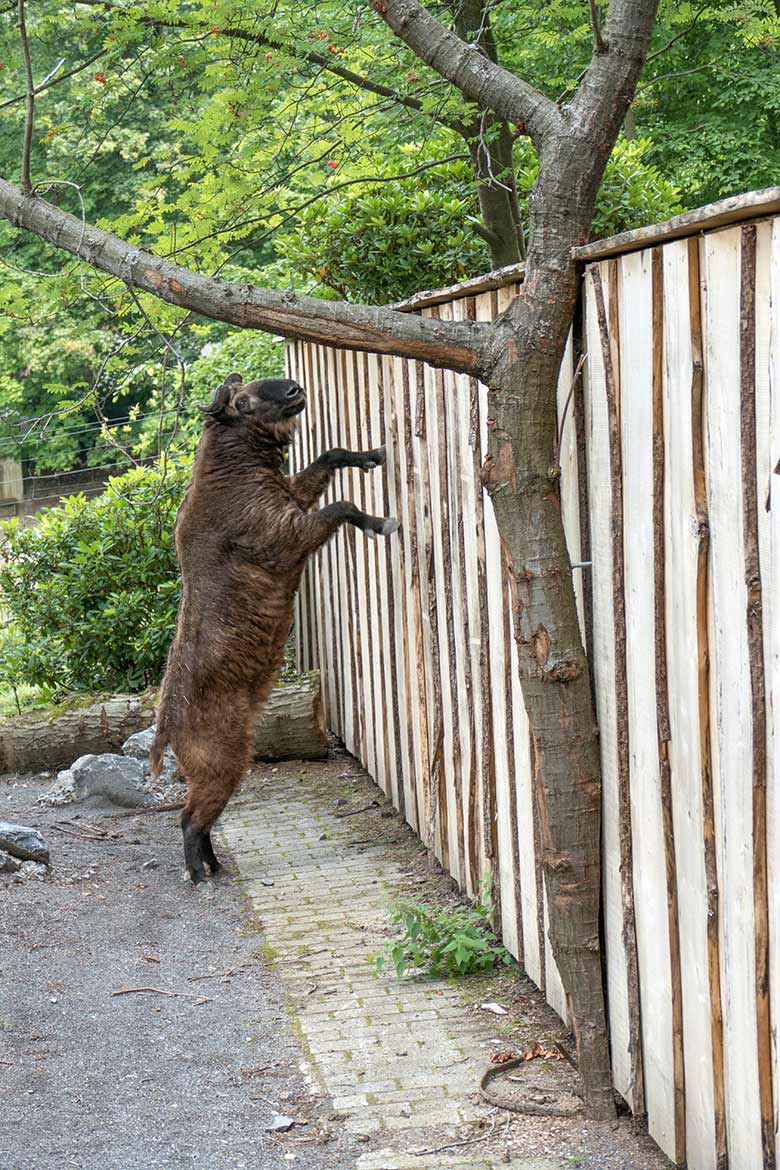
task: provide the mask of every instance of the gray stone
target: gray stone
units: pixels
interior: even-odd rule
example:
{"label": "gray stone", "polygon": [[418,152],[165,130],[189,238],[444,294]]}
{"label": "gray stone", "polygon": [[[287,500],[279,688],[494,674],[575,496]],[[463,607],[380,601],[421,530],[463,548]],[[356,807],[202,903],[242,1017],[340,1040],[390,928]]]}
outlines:
{"label": "gray stone", "polygon": [[17,872],[20,868],[22,864],[21,860],[7,852],[0,850],[0,874],[8,874]]}
{"label": "gray stone", "polygon": [[44,880],[47,872],[46,865],[35,861],[28,860],[20,864],[19,870],[15,877],[16,881],[27,879]]}
{"label": "gray stone", "polygon": [[0,849],[23,861],[35,861],[49,864],[49,850],[45,840],[37,830],[33,828],[13,823],[0,821]]}
{"label": "gray stone", "polygon": [[149,803],[150,798],[142,765],[137,760],[123,756],[106,753],[98,755],[89,755],[79,758],[71,767],[73,782],[74,799],[81,800],[93,797],[103,797],[112,803],[125,807],[137,807]]}
{"label": "gray stone", "polygon": [[43,799],[45,803],[56,807],[72,803],[76,798],[73,773],[71,769],[66,769],[58,772],[54,785]]}
{"label": "gray stone", "polygon": [[[122,746],[122,751],[125,756],[139,761],[144,769],[144,774],[147,778],[151,778],[151,766],[149,760],[149,754],[155,735],[156,729],[154,725],[129,737]],[[170,747],[166,747],[163,758],[163,762],[159,778],[160,783],[167,784],[179,777],[178,765],[174,753]]]}

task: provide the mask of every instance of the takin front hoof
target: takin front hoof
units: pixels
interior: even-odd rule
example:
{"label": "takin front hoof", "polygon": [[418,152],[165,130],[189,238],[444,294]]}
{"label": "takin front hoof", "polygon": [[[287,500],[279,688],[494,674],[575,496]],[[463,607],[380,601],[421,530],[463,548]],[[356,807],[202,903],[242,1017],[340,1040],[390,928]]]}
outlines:
{"label": "takin front hoof", "polygon": [[376,531],[368,529],[365,534],[372,539],[376,539],[381,535],[389,535],[397,531],[399,527],[399,522],[395,517],[391,517],[384,520],[381,527]]}
{"label": "takin front hoof", "polygon": [[386,448],[382,446],[367,453],[364,465],[364,470],[370,470],[383,465],[386,461]]}

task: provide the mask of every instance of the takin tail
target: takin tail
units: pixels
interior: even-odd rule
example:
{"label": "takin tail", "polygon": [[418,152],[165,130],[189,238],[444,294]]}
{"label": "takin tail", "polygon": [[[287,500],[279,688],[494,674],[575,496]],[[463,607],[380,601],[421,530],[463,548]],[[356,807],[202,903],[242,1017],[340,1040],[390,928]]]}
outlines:
{"label": "takin tail", "polygon": [[158,725],[155,737],[149,752],[149,756],[151,767],[152,778],[156,780],[159,776],[162,766],[164,753],[169,741],[169,737],[162,727]]}

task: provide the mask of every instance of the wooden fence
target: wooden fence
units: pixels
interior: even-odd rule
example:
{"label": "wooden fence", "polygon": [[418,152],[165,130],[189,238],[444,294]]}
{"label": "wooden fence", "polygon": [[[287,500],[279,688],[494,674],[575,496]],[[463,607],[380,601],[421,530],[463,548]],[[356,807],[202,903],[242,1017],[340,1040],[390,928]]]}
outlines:
{"label": "wooden fence", "polygon": [[[717,231],[725,204],[642,235],[587,248],[580,327],[570,340],[559,381],[563,512],[583,632],[594,675],[603,768],[604,921],[608,1008],[615,1086],[636,1113],[646,1112],[651,1135],[673,1160],[697,1170],[760,1170],[779,1158],[776,1030],[780,1013],[780,479],[772,476],[780,458],[780,219],[775,201],[753,197],[749,221]],[[298,599],[297,648],[301,667],[321,666],[328,722],[469,894],[489,875],[505,942],[562,1017],[566,1003],[547,937],[547,909],[532,788],[534,750],[522,698],[510,621],[511,577],[479,470],[486,452],[487,392],[476,380],[401,360],[298,344],[288,347],[289,369],[311,392],[294,457],[298,468],[329,446],[388,447],[385,473],[342,472],[329,497],[351,498],[368,512],[398,516],[399,536],[378,542],[345,528],[310,567]],[[492,319],[516,295],[518,274],[504,274],[451,292],[415,298],[414,310],[444,318]],[[584,353],[583,379],[572,377]]]}

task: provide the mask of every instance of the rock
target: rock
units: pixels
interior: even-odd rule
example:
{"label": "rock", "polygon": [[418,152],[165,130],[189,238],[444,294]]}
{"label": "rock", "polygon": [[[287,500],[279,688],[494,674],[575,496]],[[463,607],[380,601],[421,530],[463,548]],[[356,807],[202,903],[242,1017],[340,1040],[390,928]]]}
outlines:
{"label": "rock", "polygon": [[102,797],[115,804],[125,807],[137,807],[150,803],[150,796],[145,783],[143,766],[136,759],[106,753],[99,755],[87,755],[80,758],[69,769],[73,778],[74,800],[81,800],[93,797]]}
{"label": "rock", "polygon": [[16,881],[33,878],[40,881],[45,879],[47,872],[46,865],[30,860],[21,863],[19,870],[15,878]]}
{"label": "rock", "polygon": [[[149,761],[149,755],[155,734],[155,726],[153,725],[130,736],[122,745],[122,751],[125,756],[139,761],[144,769],[144,773],[147,778],[151,778],[151,765]],[[171,748],[167,746],[164,753],[162,767],[159,778],[159,783],[168,784],[180,777],[177,760]]]}
{"label": "rock", "polygon": [[154,725],[153,725],[130,736],[122,745],[122,753],[126,756],[136,759],[142,762],[148,760],[149,754],[155,735],[156,730]]}
{"label": "rock", "polygon": [[18,858],[3,850],[0,850],[0,874],[8,874],[17,872],[21,868],[22,863]]}
{"label": "rock", "polygon": [[59,772],[56,777],[54,786],[44,797],[40,798],[42,802],[55,807],[72,803],[76,798],[73,773],[71,769],[66,769]]}
{"label": "rock", "polygon": [[269,1125],[266,1126],[266,1132],[274,1133],[275,1132],[288,1132],[296,1123],[294,1118],[275,1112]]}
{"label": "rock", "polygon": [[0,821],[0,849],[23,861],[33,861],[49,864],[49,850],[45,840],[38,831],[33,828],[7,822]]}

